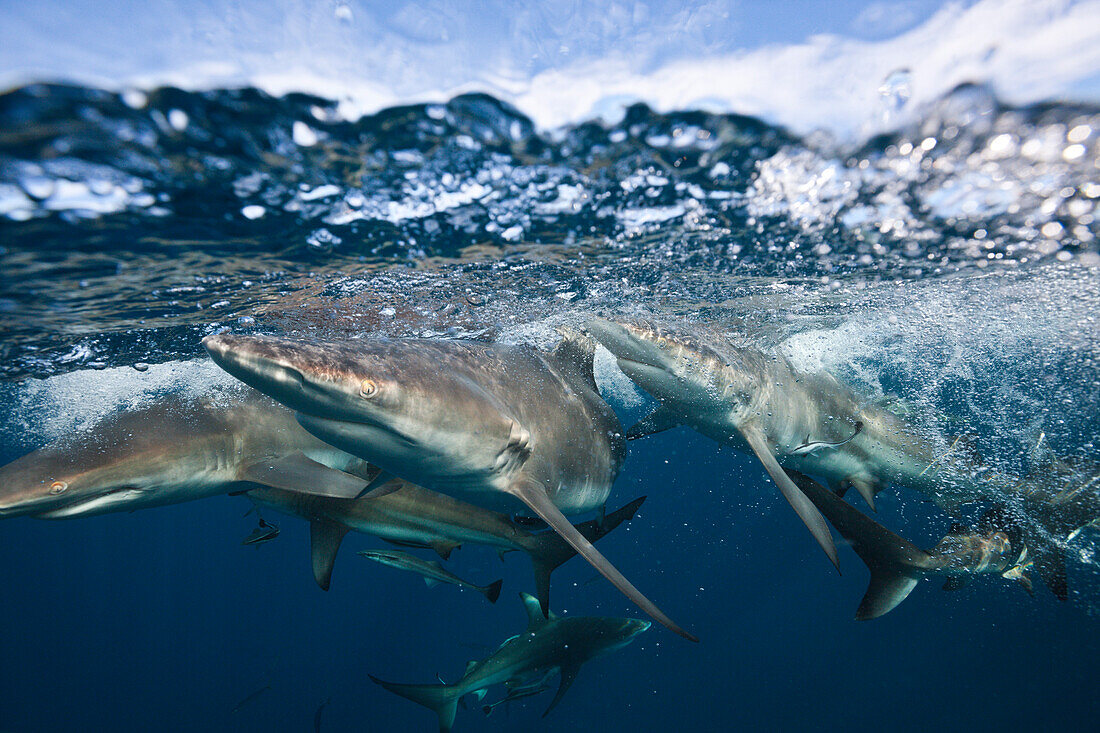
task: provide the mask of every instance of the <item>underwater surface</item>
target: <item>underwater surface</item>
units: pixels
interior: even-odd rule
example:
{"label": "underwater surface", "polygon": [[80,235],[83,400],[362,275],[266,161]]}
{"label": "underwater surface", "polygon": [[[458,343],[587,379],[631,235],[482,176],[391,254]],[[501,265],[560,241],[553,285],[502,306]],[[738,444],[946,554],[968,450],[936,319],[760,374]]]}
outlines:
{"label": "underwater surface", "polygon": [[[202,337],[227,331],[332,339],[390,337],[492,341],[552,348],[561,326],[579,329],[595,315],[696,327],[750,342],[808,372],[824,370],[928,436],[969,436],[990,471],[1026,476],[1039,437],[1067,462],[1095,461],[1100,424],[1099,107],[1065,102],[1012,106],[981,85],[964,85],[921,109],[916,121],[857,143],[794,132],[749,116],[631,106],[617,121],[573,124],[547,132],[503,101],[481,93],[384,110],[351,122],[325,98],[245,89],[125,91],[33,83],[0,95],[0,464],[173,394],[225,395],[235,383],[205,355]],[[1036,575],[1033,595],[992,573],[950,593],[930,579],[881,619],[853,621],[869,573],[838,537],[842,576],[829,566],[754,457],[680,427],[632,442],[607,508],[647,496],[636,517],[598,543],[605,555],[667,613],[702,640],[694,645],[655,625],[630,645],[586,664],[559,706],[542,719],[554,690],[481,713],[479,702],[459,711],[454,730],[639,731],[803,728],[900,731],[1085,728],[1097,718],[1100,595],[1095,529],[1084,529],[1067,545],[1068,600],[1059,601]],[[248,497],[224,495],[176,505],[53,521],[6,517],[0,537],[0,730],[434,730],[433,715],[369,681],[452,682],[528,623],[517,593],[534,590],[526,559],[469,544],[454,552],[445,567],[478,585],[503,578],[499,602],[368,562],[355,551],[389,547],[365,534],[348,534],[327,593],[310,578],[309,525],[263,509],[279,536],[255,546],[241,546],[258,524]],[[892,486],[878,496],[874,519],[923,548],[933,547],[955,521],[974,524],[984,507],[966,506],[954,518],[914,492]],[[562,616],[645,616],[580,559],[555,571],[551,608]],[[627,427],[654,405],[602,349],[596,353],[596,384]]]}

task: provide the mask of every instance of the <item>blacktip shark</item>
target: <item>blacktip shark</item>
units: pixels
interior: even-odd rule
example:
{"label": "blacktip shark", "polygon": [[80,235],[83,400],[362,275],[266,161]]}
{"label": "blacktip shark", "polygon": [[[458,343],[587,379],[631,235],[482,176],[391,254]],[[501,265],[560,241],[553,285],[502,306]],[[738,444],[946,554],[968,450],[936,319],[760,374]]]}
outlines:
{"label": "blacktip shark", "polygon": [[864,398],[826,372],[802,373],[781,355],[728,344],[709,343],[656,326],[595,319],[585,326],[616,358],[620,369],[661,404],[655,412],[626,433],[630,439],[684,424],[717,441],[755,455],[835,565],[837,561],[834,543],[822,516],[784,472],[783,468],[822,477],[838,494],[853,486],[874,510],[876,493],[893,483],[916,490],[952,512],[962,503],[1002,497],[1013,490],[1013,481],[981,465],[967,449],[962,437],[944,448],[899,417]]}
{"label": "blacktip shark", "polygon": [[484,586],[480,586],[465,580],[447,570],[437,561],[429,561],[406,552],[397,550],[369,550],[357,552],[361,556],[390,567],[421,575],[429,587],[442,582],[477,591],[486,597],[489,602],[495,604],[499,596],[503,581],[499,579]]}
{"label": "blacktip shark", "polygon": [[592,617],[558,617],[552,613],[545,617],[537,600],[527,594],[520,594],[528,615],[528,627],[524,632],[508,639],[487,659],[470,662],[462,678],[453,684],[401,684],[384,681],[372,676],[371,680],[392,692],[433,710],[438,716],[440,733],[452,730],[459,700],[469,693],[482,699],[491,686],[504,683],[510,689],[535,689],[544,682],[549,673],[556,671],[560,673],[560,683],[556,694],[543,716],[549,714],[560,701],[575,679],[582,665],[595,657],[624,647],[651,626],[649,621],[626,618]]}
{"label": "blacktip shark", "polygon": [[0,468],[0,517],[28,516],[52,519],[86,516],[172,504],[263,485],[322,492],[359,493],[378,471],[362,461],[319,440],[298,426],[291,411],[253,390],[241,390],[236,395],[194,395],[174,393],[159,397],[146,406],[110,415],[86,429],[53,442]]}
{"label": "blacktip shark", "polygon": [[871,572],[870,583],[856,614],[857,620],[869,620],[886,614],[902,602],[922,579],[943,577],[945,591],[960,588],[976,575],[993,573],[1018,582],[1030,593],[1032,585],[1025,572],[1030,563],[1027,550],[1018,531],[1005,531],[988,523],[974,531],[957,524],[931,549],[923,550],[871,519],[824,486],[805,475],[792,472],[791,478],[853,548]]}
{"label": "blacktip shark", "polygon": [[316,437],[415,484],[493,508],[513,508],[515,499],[525,504],[625,595],[657,621],[684,637],[696,641],[637,590],[564,516],[597,509],[605,503],[625,455],[625,442],[616,415],[599,395],[592,372],[594,345],[587,337],[567,336],[551,354],[528,347],[482,342],[421,339],[376,339],[324,341],[218,334],[202,341],[215,362],[227,372],[296,411],[299,423]]}
{"label": "blacktip shark", "polygon": [[[505,551],[522,551],[529,556],[533,567],[538,598],[544,609],[549,609],[550,578],[553,571],[576,554],[575,550],[553,531],[533,532],[510,517],[415,485],[400,479],[393,479],[388,491],[373,498],[341,499],[270,488],[256,488],[247,494],[256,504],[308,520],[310,524],[312,566],[317,584],[324,590],[329,589],[336,557],[343,539],[349,531],[365,533],[400,546],[431,549],[447,560],[453,550],[464,544],[484,545]],[[631,520],[646,498],[641,497],[598,520],[590,520],[576,525],[576,529],[591,542],[597,541],[624,522]]]}

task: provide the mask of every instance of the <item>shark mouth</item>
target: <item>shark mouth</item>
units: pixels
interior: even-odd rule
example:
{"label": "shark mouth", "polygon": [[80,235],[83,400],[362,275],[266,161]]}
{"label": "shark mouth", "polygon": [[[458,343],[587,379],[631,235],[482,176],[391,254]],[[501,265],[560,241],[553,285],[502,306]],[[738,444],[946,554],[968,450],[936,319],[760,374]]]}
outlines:
{"label": "shark mouth", "polygon": [[111,490],[93,497],[85,498],[59,508],[33,514],[34,518],[45,519],[61,519],[98,514],[115,510],[118,505],[130,503],[148,494],[148,490],[132,487],[125,487]]}

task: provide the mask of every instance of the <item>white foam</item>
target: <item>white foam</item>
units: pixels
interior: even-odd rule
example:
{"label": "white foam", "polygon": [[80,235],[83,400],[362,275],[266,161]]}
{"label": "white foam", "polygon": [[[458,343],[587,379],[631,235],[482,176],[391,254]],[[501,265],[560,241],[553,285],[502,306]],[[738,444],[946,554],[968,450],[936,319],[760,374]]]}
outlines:
{"label": "white foam", "polygon": [[[75,41],[60,44],[45,20],[58,11],[47,2],[29,5],[5,20],[0,37],[0,83],[10,86],[42,79],[60,78],[125,90],[171,84],[192,90],[253,85],[275,95],[301,90],[339,101],[339,115],[351,119],[395,104],[444,101],[463,91],[485,91],[511,102],[545,129],[596,117],[614,117],[630,102],[643,101],[660,110],[699,108],[755,115],[801,132],[822,128],[848,139],[900,122],[962,82],[988,82],[1008,102],[1023,103],[1086,92],[1094,96],[1100,59],[1100,2],[1055,0],[983,0],[971,6],[949,2],[918,26],[886,39],[871,41],[837,35],[816,35],[797,43],[735,50],[744,13],[718,13],[708,4],[684,9],[684,19],[657,15],[619,19],[600,5],[563,10],[549,3],[527,13],[506,6],[498,15],[451,6],[443,19],[409,6],[396,13],[366,5],[347,18],[336,18],[326,4],[279,0],[266,9],[243,3],[228,21],[220,11],[182,3],[159,4],[157,13],[140,12],[140,22],[111,23],[108,14],[90,16]],[[886,109],[881,88],[885,78],[905,68],[908,103],[900,112]],[[696,21],[718,42],[702,43],[682,26]],[[205,30],[202,43],[168,41]]]}
{"label": "white foam", "polygon": [[12,399],[4,398],[4,404],[15,404],[9,419],[9,429],[28,435],[36,442],[53,440],[63,435],[88,428],[114,412],[146,406],[159,396],[173,392],[184,392],[196,396],[223,393],[236,393],[242,385],[207,358],[187,361],[175,361],[152,365],[142,372],[130,366],[98,370],[78,370],[42,379],[30,379],[15,385]]}

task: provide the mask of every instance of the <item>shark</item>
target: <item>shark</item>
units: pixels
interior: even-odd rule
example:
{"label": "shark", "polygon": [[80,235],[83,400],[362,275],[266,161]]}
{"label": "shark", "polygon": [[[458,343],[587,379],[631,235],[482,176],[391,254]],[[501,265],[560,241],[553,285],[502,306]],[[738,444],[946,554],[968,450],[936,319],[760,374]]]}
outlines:
{"label": "shark", "polygon": [[483,698],[489,687],[504,683],[511,690],[530,690],[538,688],[550,673],[557,671],[560,677],[559,688],[543,716],[547,715],[556,707],[575,680],[582,665],[595,657],[623,648],[651,626],[649,621],[627,618],[597,617],[559,617],[552,613],[544,616],[538,600],[523,592],[521,598],[527,612],[528,624],[524,632],[505,640],[493,654],[485,659],[469,663],[462,678],[452,684],[402,684],[389,682],[370,676],[371,680],[389,691],[431,709],[437,714],[441,733],[452,730],[459,702],[467,693]]}
{"label": "shark", "polygon": [[683,423],[718,442],[755,455],[835,566],[838,562],[834,541],[821,514],[784,472],[784,468],[824,478],[838,494],[855,487],[873,511],[876,494],[892,483],[916,490],[954,513],[960,504],[1001,496],[1012,489],[1012,480],[979,464],[961,438],[946,446],[881,406],[865,398],[827,372],[803,373],[782,355],[673,332],[662,326],[594,319],[585,326],[615,357],[620,369],[659,403],[658,409],[626,433],[628,438],[642,437]]}
{"label": "shark", "polygon": [[499,579],[482,587],[469,582],[448,571],[437,561],[428,561],[406,552],[395,550],[385,551],[369,550],[359,552],[358,554],[381,564],[421,575],[429,587],[442,582],[477,591],[486,597],[489,602],[495,604],[499,596],[503,580]]}
{"label": "shark", "polygon": [[[342,499],[266,487],[254,489],[246,495],[256,504],[288,515],[302,517],[310,522],[312,568],[316,582],[324,590],[328,590],[340,544],[350,530],[378,537],[398,546],[433,549],[442,559],[448,559],[453,550],[465,544],[489,546],[503,552],[522,551],[530,558],[535,576],[536,595],[544,609],[549,609],[550,579],[553,571],[576,554],[574,549],[553,531],[534,532],[505,514],[486,509],[415,485],[401,479],[393,479],[385,485],[389,490],[373,498]],[[597,541],[623,523],[632,519],[645,500],[643,496],[599,519],[578,523],[575,528],[592,543]]]}
{"label": "shark", "polygon": [[0,517],[28,516],[45,519],[71,518],[166,505],[247,489],[259,485],[340,495],[358,495],[377,474],[377,468],[310,435],[296,423],[292,412],[252,389],[242,389],[227,395],[172,393],[157,397],[148,405],[111,414],[83,430],[67,435],[0,468]]}
{"label": "shark", "polygon": [[526,346],[461,340],[397,339],[311,340],[223,333],[206,337],[203,343],[216,364],[235,377],[294,410],[299,424],[318,438],[412,483],[494,509],[508,510],[521,503],[543,520],[610,582],[651,617],[687,639],[698,640],[675,623],[629,581],[564,515],[595,510],[604,505],[625,456],[625,440],[618,419],[599,394],[592,371],[595,343],[580,334],[568,334],[551,353]]}
{"label": "shark", "polygon": [[870,583],[856,613],[856,620],[868,620],[882,616],[897,607],[922,579],[943,578],[945,591],[959,589],[977,575],[992,574],[1018,582],[1031,594],[1031,584],[1025,570],[1031,564],[1019,530],[1003,529],[994,521],[981,521],[977,530],[970,530],[958,523],[931,549],[923,550],[875,521],[810,477],[792,471],[791,478],[853,548],[871,572]]}

